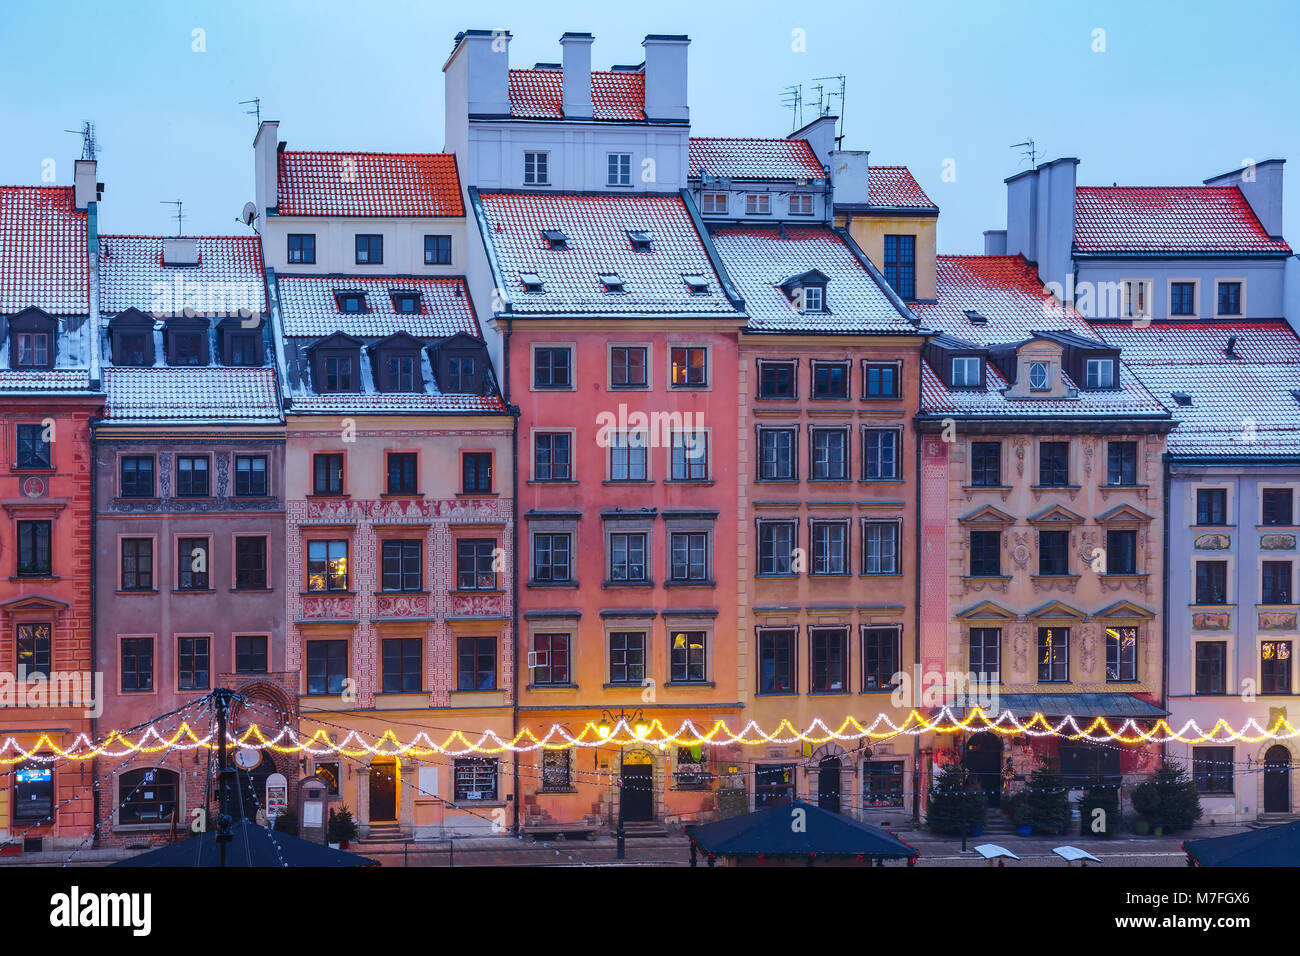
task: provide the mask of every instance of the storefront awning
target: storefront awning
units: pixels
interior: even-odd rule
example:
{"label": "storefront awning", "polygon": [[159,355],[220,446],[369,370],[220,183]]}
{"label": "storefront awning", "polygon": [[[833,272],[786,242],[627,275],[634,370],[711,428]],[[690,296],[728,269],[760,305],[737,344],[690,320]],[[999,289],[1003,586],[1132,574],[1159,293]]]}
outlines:
{"label": "storefront awning", "polygon": [[[997,695],[995,705],[982,706],[989,718],[995,720],[1008,710],[1019,720],[1027,720],[1039,712],[1046,717],[1059,719],[1068,716],[1079,718],[1093,718],[1154,720],[1168,715],[1167,711],[1132,694],[1118,693],[1013,693]],[[978,701],[971,700],[960,708],[952,707],[953,714],[963,717],[971,712]],[[936,708],[931,715],[937,715],[941,709]]]}

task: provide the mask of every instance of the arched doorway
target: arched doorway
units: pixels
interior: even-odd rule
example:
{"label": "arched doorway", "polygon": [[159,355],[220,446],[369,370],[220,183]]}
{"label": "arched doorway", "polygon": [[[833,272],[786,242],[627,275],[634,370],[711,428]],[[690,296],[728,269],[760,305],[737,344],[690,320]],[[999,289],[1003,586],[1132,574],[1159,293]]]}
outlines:
{"label": "arched doorway", "polygon": [[654,794],[653,759],[650,754],[640,751],[632,751],[624,754],[621,763],[621,810],[623,822],[642,822],[654,820]]}
{"label": "arched doorway", "polygon": [[837,813],[841,813],[841,763],[839,758],[835,756],[827,756],[822,758],[819,764],[818,787],[818,807]]}
{"label": "arched doorway", "polygon": [[1003,745],[1001,738],[996,734],[985,731],[973,735],[967,740],[963,756],[963,767],[968,771],[972,788],[983,792],[989,807],[999,807],[1001,792],[1001,772]]}
{"label": "arched doorway", "polygon": [[1291,755],[1289,749],[1279,744],[1269,748],[1265,755],[1263,813],[1291,813]]}
{"label": "arched doorway", "polygon": [[369,815],[368,819],[370,823],[388,823],[397,821],[398,797],[398,767],[395,759],[391,757],[385,758],[374,758],[369,767]]}
{"label": "arched doorway", "polygon": [[[256,819],[258,812],[264,809],[267,778],[278,771],[269,751],[247,748],[236,749],[232,761],[235,772],[229,779],[226,792],[226,807],[233,819]],[[214,804],[218,802],[219,782],[213,788]]]}

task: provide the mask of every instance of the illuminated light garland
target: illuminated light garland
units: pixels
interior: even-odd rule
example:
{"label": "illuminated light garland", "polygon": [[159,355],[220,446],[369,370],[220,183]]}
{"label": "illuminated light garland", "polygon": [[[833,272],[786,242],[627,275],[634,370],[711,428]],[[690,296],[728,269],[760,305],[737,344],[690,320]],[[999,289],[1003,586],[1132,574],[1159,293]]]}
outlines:
{"label": "illuminated light garland", "polygon": [[[609,727],[588,721],[576,736],[557,723],[541,737],[526,727],[508,741],[491,730],[476,734],[455,730],[438,744],[423,730],[404,744],[390,727],[371,743],[352,729],[336,744],[323,729],[304,737],[287,725],[270,737],[255,723],[228,738],[231,746],[287,754],[363,756],[457,756],[638,745],[720,746],[873,741],[896,736],[988,731],[1004,735],[1122,743],[1127,745],[1175,742],[1186,744],[1279,741],[1300,737],[1300,731],[1282,716],[1267,730],[1251,717],[1239,731],[1220,718],[1207,734],[1195,720],[1189,720],[1177,731],[1162,717],[1147,732],[1131,717],[1115,730],[1104,717],[1095,717],[1085,727],[1072,715],[1053,725],[1040,711],[1024,723],[1007,710],[994,720],[976,706],[965,719],[958,719],[946,705],[933,720],[913,709],[900,726],[882,712],[867,726],[849,716],[834,730],[818,717],[803,731],[785,719],[769,734],[751,719],[736,733],[721,719],[702,733],[689,718],[671,733],[658,718],[631,725],[624,719]],[[119,758],[132,754],[215,749],[213,732],[201,737],[184,722],[168,737],[149,726],[135,743],[116,730],[98,745],[82,732],[64,749],[44,733],[32,748],[25,748],[11,735],[0,746],[0,766],[25,761],[87,760],[99,756]]]}

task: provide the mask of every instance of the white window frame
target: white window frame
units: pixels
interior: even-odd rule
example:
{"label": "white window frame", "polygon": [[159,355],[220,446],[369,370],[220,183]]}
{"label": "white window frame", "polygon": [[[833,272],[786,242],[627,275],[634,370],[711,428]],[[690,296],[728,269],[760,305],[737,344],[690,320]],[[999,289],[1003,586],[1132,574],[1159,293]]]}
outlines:
{"label": "white window frame", "polygon": [[770,193],[760,192],[745,193],[746,209],[745,215],[750,216],[767,216],[771,215]]}
{"label": "white window frame", "polygon": [[[980,376],[980,360],[978,356],[955,356],[950,360],[952,364],[952,376],[953,387],[968,388],[979,388]],[[964,370],[974,369],[974,382],[969,381],[969,376],[964,372],[962,376],[963,381],[959,382],[957,372],[960,362]]]}
{"label": "white window frame", "polygon": [[608,152],[607,157],[607,186],[616,187],[628,187],[632,186],[631,177],[631,166],[632,154],[627,152]]}
{"label": "white window frame", "polygon": [[[550,185],[549,172],[549,151],[528,150],[524,152],[523,181],[525,185]],[[529,179],[529,172],[530,156],[533,167],[533,179]],[[540,179],[537,175],[539,167],[542,174]]]}

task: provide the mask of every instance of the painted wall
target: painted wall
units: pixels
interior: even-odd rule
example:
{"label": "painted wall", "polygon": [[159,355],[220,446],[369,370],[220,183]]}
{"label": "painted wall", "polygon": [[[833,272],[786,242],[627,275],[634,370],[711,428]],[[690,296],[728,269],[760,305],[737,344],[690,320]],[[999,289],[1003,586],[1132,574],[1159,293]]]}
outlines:
{"label": "painted wall", "polygon": [[916,299],[934,299],[936,295],[937,217],[877,217],[856,215],[848,219],[849,234],[877,268],[884,272],[884,235],[915,235]]}
{"label": "painted wall", "polygon": [[[1142,279],[1148,283],[1153,320],[1210,319],[1219,317],[1217,281],[1240,281],[1243,285],[1242,315],[1233,319],[1275,319],[1284,315],[1285,274],[1286,261],[1282,259],[1105,259],[1076,259],[1075,306],[1084,316],[1102,318],[1125,318],[1124,313],[1110,314],[1124,306],[1119,282]],[[1176,281],[1193,281],[1197,283],[1195,316],[1173,316],[1169,315],[1170,283]],[[1090,309],[1083,299],[1085,288],[1095,304]]]}

